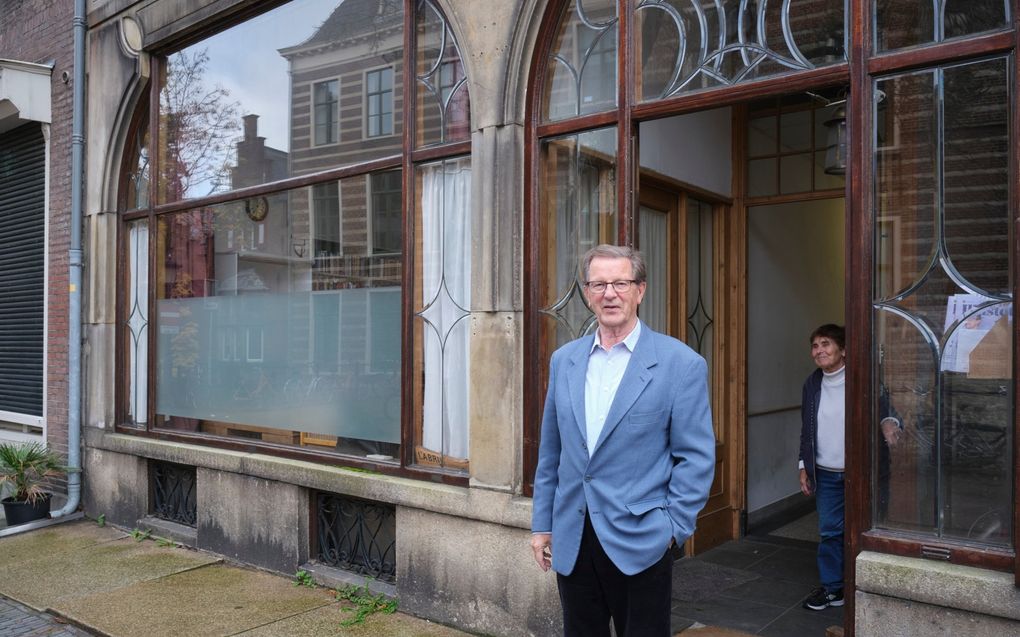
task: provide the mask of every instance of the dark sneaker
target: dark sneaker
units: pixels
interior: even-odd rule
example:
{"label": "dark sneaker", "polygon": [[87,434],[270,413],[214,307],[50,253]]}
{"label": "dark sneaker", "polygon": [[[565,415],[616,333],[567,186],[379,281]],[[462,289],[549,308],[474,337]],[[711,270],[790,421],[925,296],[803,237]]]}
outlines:
{"label": "dark sneaker", "polygon": [[818,587],[805,601],[802,608],[818,611],[823,610],[828,607],[839,607],[844,605],[844,598],[843,591],[829,592],[823,587]]}

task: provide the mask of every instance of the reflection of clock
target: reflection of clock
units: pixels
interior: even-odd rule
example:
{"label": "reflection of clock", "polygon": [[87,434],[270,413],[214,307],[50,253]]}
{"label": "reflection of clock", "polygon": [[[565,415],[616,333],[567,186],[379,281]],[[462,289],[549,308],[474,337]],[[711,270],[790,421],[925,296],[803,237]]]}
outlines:
{"label": "reflection of clock", "polygon": [[245,212],[250,219],[255,222],[261,222],[266,218],[268,211],[268,201],[264,196],[245,200]]}

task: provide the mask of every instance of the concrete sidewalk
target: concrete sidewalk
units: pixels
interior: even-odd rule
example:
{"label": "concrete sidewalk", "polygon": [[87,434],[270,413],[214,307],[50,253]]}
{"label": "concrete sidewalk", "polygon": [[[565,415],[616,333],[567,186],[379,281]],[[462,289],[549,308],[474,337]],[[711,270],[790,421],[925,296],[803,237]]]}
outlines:
{"label": "concrete sidewalk", "polygon": [[217,556],[149,539],[138,539],[118,529],[100,526],[93,521],[81,520],[0,538],[0,594],[31,609],[46,612],[94,634],[115,637],[154,637],[224,635],[279,637],[323,636],[454,637],[467,634],[401,613],[369,615],[362,624],[346,627],[341,624],[353,617],[354,603],[338,601],[332,589],[297,586],[291,578],[227,564]]}
{"label": "concrete sidewalk", "polygon": [[[149,537],[136,537],[124,531],[83,519],[0,538],[0,603],[5,597],[21,604],[0,604],[0,637],[46,636],[77,637],[82,632],[113,637],[153,637],[233,635],[256,637],[348,636],[355,637],[461,637],[469,634],[399,612],[370,614],[360,625],[342,625],[354,617],[354,603],[336,600],[335,590],[297,586],[293,578],[229,564],[216,555],[181,547]],[[752,637],[747,633],[675,617],[679,637]],[[674,588],[678,579],[689,587],[705,588],[705,583],[691,573],[698,560],[683,561],[681,569],[674,568]],[[824,634],[824,630],[778,634]],[[680,604],[674,614],[690,609]],[[719,579],[718,572],[704,575]]]}

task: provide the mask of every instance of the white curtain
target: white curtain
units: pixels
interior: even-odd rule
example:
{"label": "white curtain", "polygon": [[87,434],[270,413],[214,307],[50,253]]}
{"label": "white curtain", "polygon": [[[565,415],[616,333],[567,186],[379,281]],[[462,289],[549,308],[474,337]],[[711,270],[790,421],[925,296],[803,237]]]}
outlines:
{"label": "white curtain", "polygon": [[471,263],[471,176],[469,159],[447,161],[420,167],[422,175],[422,255],[423,307],[418,320],[424,320],[424,368],[423,447],[459,459],[468,459],[469,445],[470,322],[467,314],[470,309]]}
{"label": "white curtain", "polygon": [[641,319],[653,329],[663,333],[668,332],[667,319],[667,277],[668,251],[666,243],[668,238],[667,214],[645,207],[640,208],[639,241],[640,249],[645,258],[647,269],[648,283],[645,296],[639,311]]}
{"label": "white curtain", "polygon": [[129,415],[135,424],[145,424],[147,417],[147,382],[148,298],[148,226],[145,221],[129,226],[129,269],[131,278],[128,296],[127,323],[129,330],[129,364],[130,368]]}

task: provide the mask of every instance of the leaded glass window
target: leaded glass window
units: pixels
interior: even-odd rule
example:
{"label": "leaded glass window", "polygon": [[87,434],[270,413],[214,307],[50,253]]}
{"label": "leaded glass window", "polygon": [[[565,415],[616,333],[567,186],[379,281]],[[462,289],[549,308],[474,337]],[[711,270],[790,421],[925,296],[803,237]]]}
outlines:
{"label": "leaded glass window", "polygon": [[667,98],[700,89],[728,86],[775,75],[812,69],[845,61],[845,3],[828,0],[805,0],[798,2],[748,2],[744,0],[639,0],[635,6],[636,73],[638,98],[643,101]]}
{"label": "leaded glass window", "polygon": [[[876,377],[873,438],[874,521],[877,527],[911,531],[938,538],[1004,546],[1012,544],[1013,494],[1013,311],[1010,234],[1010,150],[1013,143],[1009,123],[1012,83],[1012,58],[1001,57],[885,77],[875,81],[874,139],[875,185],[874,372]],[[900,422],[899,428],[887,424],[890,415]]]}

